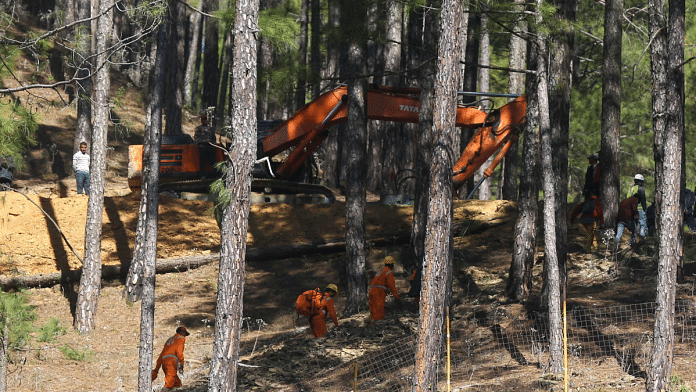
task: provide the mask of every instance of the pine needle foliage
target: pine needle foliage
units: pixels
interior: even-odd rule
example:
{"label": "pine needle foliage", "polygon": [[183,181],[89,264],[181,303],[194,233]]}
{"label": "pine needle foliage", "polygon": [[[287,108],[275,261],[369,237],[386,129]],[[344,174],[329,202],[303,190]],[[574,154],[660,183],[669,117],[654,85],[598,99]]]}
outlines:
{"label": "pine needle foliage", "polygon": [[11,349],[17,349],[26,346],[29,342],[30,335],[34,329],[32,322],[35,318],[34,307],[27,304],[25,296],[21,293],[10,293],[0,292],[0,330],[4,330],[7,325],[9,333],[8,347]]}
{"label": "pine needle foliage", "polygon": [[15,167],[21,170],[24,165],[22,154],[27,148],[36,144],[35,137],[38,125],[35,115],[30,112],[16,100],[8,104],[0,102],[0,157],[12,157]]}
{"label": "pine needle foliage", "polygon": [[274,49],[279,51],[296,50],[299,48],[296,38],[300,31],[300,26],[296,21],[296,17],[287,6],[282,6],[264,10],[259,13],[259,20],[260,36],[269,42]]}

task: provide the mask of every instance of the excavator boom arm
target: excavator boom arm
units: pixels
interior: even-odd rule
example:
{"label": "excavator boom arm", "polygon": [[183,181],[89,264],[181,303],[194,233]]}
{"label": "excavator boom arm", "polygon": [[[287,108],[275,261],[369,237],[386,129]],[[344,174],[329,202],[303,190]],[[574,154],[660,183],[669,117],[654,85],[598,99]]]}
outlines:
{"label": "excavator boom arm", "polygon": [[[276,127],[271,134],[263,139],[263,156],[271,157],[294,146],[293,151],[277,170],[278,176],[288,179],[299,167],[318,147],[328,135],[326,131],[330,126],[347,121],[346,86],[324,93],[301,109],[293,116]],[[455,187],[461,186],[491,156],[502,146],[507,145],[486,172],[488,176],[506,153],[514,139],[519,135],[526,111],[526,96],[522,96],[493,113],[487,113],[474,108],[457,107],[456,127],[479,128],[454,166],[453,177]],[[400,122],[417,123],[420,109],[419,90],[412,88],[398,88],[381,87],[368,89],[367,100],[367,116],[371,119]]]}

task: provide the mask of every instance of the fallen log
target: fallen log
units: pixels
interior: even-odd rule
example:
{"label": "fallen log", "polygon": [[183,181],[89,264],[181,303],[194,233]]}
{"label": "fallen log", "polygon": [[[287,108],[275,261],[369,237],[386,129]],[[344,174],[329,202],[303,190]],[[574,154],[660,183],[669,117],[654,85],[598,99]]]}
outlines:
{"label": "fallen log", "polygon": [[[327,254],[345,252],[346,244],[343,238],[325,240],[315,241],[310,243],[260,248],[248,248],[246,255],[247,262],[261,262],[277,260],[313,254]],[[53,273],[21,276],[0,276],[0,286],[3,290],[23,288],[50,287],[58,284],[65,284],[78,283],[81,275],[81,269],[61,271]],[[156,273],[160,274],[185,271],[198,268],[219,260],[219,253],[209,253],[211,254],[187,256],[157,260]],[[409,242],[411,231],[401,231],[399,232],[369,237],[366,241],[374,247],[401,245]],[[471,227],[467,224],[458,223],[453,226],[453,231],[457,233],[464,229],[466,234],[477,234],[489,229],[501,226],[512,221],[508,219],[501,219],[484,223]],[[119,266],[102,266],[101,276],[103,280],[119,279],[127,277],[129,265],[123,264]]]}
{"label": "fallen log", "polygon": [[[341,239],[318,241],[307,244],[286,245],[264,248],[248,248],[246,255],[247,262],[260,262],[277,260],[311,254],[327,254],[345,251],[346,243]],[[45,274],[18,276],[0,276],[0,286],[3,290],[23,288],[51,287],[57,284],[68,284],[80,282],[81,269],[77,270],[68,270]],[[185,271],[198,268],[219,260],[219,253],[209,253],[211,254],[187,256],[157,260],[156,273],[160,274]],[[368,242],[374,246],[381,246],[402,244],[408,241],[410,233],[406,231],[368,239]],[[119,266],[102,266],[101,276],[103,280],[125,278],[128,273],[129,265],[123,264]]]}

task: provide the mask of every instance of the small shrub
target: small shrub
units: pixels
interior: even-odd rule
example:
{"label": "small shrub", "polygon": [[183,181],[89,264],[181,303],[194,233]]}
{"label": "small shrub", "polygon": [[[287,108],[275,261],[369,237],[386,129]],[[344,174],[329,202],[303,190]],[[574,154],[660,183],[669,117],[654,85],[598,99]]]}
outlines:
{"label": "small shrub", "polygon": [[0,328],[4,328],[5,324],[7,324],[9,336],[9,348],[14,349],[24,347],[29,343],[30,334],[34,328],[31,324],[35,317],[34,308],[30,305],[26,304],[25,294],[21,293],[0,293]]}
{"label": "small shrub", "polygon": [[672,375],[670,378],[670,384],[669,389],[670,391],[681,392],[693,392],[693,391],[686,383],[681,377],[680,375]]}
{"label": "small shrub", "polygon": [[91,359],[95,354],[95,352],[91,350],[87,350],[83,351],[78,349],[74,349],[68,346],[62,346],[57,348],[69,359],[76,361],[85,361]]}
{"label": "small shrub", "polygon": [[59,326],[59,320],[53,317],[49,322],[39,327],[39,331],[38,342],[50,342],[59,336],[63,336],[66,332],[66,328]]}

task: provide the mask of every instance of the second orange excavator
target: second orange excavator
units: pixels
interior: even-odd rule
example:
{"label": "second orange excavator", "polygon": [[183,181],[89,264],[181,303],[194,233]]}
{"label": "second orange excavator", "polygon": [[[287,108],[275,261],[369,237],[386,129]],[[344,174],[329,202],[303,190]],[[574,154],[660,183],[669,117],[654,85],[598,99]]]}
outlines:
{"label": "second orange excavator", "polygon": [[[347,121],[346,87],[340,87],[323,94],[305,106],[288,119],[270,128],[259,141],[258,165],[264,169],[256,170],[252,190],[273,188],[278,192],[296,193],[311,192],[324,187],[289,181],[328,136],[328,129],[333,125]],[[497,155],[483,175],[488,178],[520,134],[525,121],[526,105],[526,96],[522,96],[496,110],[486,112],[473,108],[461,106],[457,108],[456,126],[477,129],[453,168],[453,181],[456,189],[468,179],[498,150]],[[160,188],[179,191],[205,189],[218,175],[213,167],[202,158],[199,146],[191,142],[165,145],[163,140],[160,175]],[[419,90],[412,88],[381,87],[369,87],[367,95],[367,116],[371,119],[400,122],[417,123],[420,107]],[[139,189],[141,181],[143,145],[130,145],[129,150],[128,183],[132,190]],[[292,148],[285,159],[273,163],[272,158]],[[216,161],[224,160],[221,148],[216,154]],[[267,179],[256,178],[262,171]],[[318,190],[328,196],[330,192]]]}

